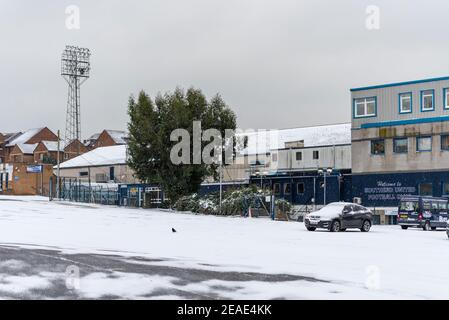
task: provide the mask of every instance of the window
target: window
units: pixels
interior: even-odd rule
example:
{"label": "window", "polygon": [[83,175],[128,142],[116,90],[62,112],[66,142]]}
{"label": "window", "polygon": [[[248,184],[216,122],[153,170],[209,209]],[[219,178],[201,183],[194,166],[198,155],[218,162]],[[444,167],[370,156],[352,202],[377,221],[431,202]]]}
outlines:
{"label": "window", "polygon": [[313,151],[313,160],[319,160],[319,151]]}
{"label": "window", "polygon": [[278,159],[277,154],[278,153],[273,153],[272,156],[272,160],[273,162],[277,162]]}
{"label": "window", "polygon": [[302,161],[302,152],[296,152],[296,161]]}
{"label": "window", "polygon": [[417,140],[417,151],[420,152],[431,151],[432,149],[432,137],[418,137]]}
{"label": "window", "polygon": [[273,191],[275,195],[279,195],[280,193],[280,185],[279,183],[275,183],[273,186]]}
{"label": "window", "polygon": [[425,112],[428,111],[433,111],[434,109],[434,90],[424,90],[426,91],[421,91],[421,111]]}
{"label": "window", "polygon": [[422,196],[432,196],[433,194],[433,192],[432,187],[433,187],[432,183],[423,183],[419,184],[419,194]]}
{"label": "window", "polygon": [[115,167],[110,167],[110,176],[109,180],[112,181],[116,180],[115,179]]}
{"label": "window", "polygon": [[86,171],[82,171],[84,172],[79,172],[79,176],[82,177],[86,177],[90,174]]}
{"label": "window", "polygon": [[400,206],[400,210],[403,211],[414,211],[416,212],[419,208],[419,203],[416,201],[402,201]]}
{"label": "window", "polygon": [[107,182],[107,178],[105,173],[99,173],[95,175],[95,181],[98,183],[103,183]]}
{"label": "window", "polygon": [[406,138],[402,138],[398,139],[394,139],[394,143],[393,150],[394,148],[394,153],[407,153],[408,151],[408,139]]}
{"label": "window", "polygon": [[444,150],[449,151],[449,135],[442,135],[441,138],[441,150]]}
{"label": "window", "polygon": [[286,195],[290,195],[291,193],[291,185],[290,183],[286,183],[285,185],[284,183],[284,194]]}
{"label": "window", "polygon": [[399,94],[399,113],[403,114],[412,112],[412,93],[410,92],[408,93],[403,93]]}
{"label": "window", "polygon": [[444,90],[443,88],[443,103],[444,109],[449,109],[449,88],[445,88]]}
{"label": "window", "polygon": [[376,97],[372,97],[370,98],[365,98],[355,99],[354,102],[354,118],[371,117],[372,117],[376,116],[377,108],[377,101]]}
{"label": "window", "polygon": [[374,155],[384,155],[385,153],[385,140],[374,140],[372,141],[371,142],[371,154]]}
{"label": "window", "polygon": [[300,194],[301,195],[305,193],[305,184],[303,183],[298,183],[297,186],[297,194]]}
{"label": "window", "polygon": [[449,195],[449,184],[448,182],[444,182],[446,183],[443,183],[443,195],[445,195],[445,196]]}

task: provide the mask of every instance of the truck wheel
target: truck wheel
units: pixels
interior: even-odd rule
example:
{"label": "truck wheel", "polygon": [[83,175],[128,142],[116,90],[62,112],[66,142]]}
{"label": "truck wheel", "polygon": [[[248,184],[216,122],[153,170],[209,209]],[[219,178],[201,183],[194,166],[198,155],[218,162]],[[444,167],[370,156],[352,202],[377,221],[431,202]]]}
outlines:
{"label": "truck wheel", "polygon": [[408,226],[401,226],[402,230],[407,230],[408,228]]}
{"label": "truck wheel", "polygon": [[365,220],[362,225],[361,229],[359,229],[363,232],[369,232],[371,228],[371,222],[369,220]]}
{"label": "truck wheel", "polygon": [[426,221],[426,222],[423,228],[424,231],[431,231],[431,226],[429,221]]}
{"label": "truck wheel", "polygon": [[316,230],[316,228],[312,227],[307,227],[307,230],[312,232]]}
{"label": "truck wheel", "polygon": [[330,228],[330,232],[339,232],[341,228],[341,225],[339,221],[338,220],[334,220],[336,221],[333,221]]}

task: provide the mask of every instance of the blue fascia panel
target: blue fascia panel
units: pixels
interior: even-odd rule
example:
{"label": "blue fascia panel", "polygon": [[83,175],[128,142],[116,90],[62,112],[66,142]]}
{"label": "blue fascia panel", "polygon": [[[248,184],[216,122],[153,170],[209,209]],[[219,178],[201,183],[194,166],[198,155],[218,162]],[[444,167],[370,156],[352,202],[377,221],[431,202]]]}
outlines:
{"label": "blue fascia panel", "polygon": [[434,78],[418,80],[403,82],[394,83],[379,85],[365,87],[353,88],[349,90],[352,92],[354,92],[368,90],[384,88],[391,87],[416,84],[440,81],[449,80],[449,76],[444,77]]}
{"label": "blue fascia panel", "polygon": [[374,123],[366,123],[361,125],[362,130],[363,129],[374,128],[387,127],[403,125],[419,124],[426,123],[440,122],[449,121],[449,116],[444,116],[440,117],[434,117],[418,119],[401,120],[395,121],[380,122]]}

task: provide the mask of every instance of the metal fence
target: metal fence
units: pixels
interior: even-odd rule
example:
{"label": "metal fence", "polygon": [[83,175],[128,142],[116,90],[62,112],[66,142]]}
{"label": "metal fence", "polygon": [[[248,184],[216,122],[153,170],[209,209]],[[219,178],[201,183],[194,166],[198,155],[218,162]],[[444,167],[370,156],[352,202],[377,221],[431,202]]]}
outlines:
{"label": "metal fence", "polygon": [[50,190],[49,194],[50,200],[58,199],[62,201],[89,203],[108,205],[118,205],[118,184],[98,183],[88,183],[75,178],[61,178],[59,182],[59,194],[58,194],[56,178],[50,181]]}

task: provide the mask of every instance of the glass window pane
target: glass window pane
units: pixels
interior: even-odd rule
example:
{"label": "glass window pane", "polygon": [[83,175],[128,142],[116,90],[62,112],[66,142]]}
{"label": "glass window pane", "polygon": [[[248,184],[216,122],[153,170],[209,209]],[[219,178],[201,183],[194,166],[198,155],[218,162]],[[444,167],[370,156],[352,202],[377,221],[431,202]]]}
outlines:
{"label": "glass window pane", "polygon": [[445,89],[445,108],[449,108],[449,88],[447,89]]}
{"label": "glass window pane", "polygon": [[422,109],[425,110],[429,110],[433,109],[433,91],[429,90],[422,92]]}
{"label": "glass window pane", "polygon": [[284,185],[284,194],[288,195],[291,194],[291,185],[292,184],[288,183]]}
{"label": "glass window pane", "polygon": [[365,107],[364,103],[357,103],[356,106],[356,114],[357,116],[361,116],[365,115]]}
{"label": "glass window pane", "polygon": [[367,103],[367,115],[375,115],[375,102],[373,101]]}
{"label": "glass window pane", "polygon": [[407,153],[408,151],[408,139],[395,139],[394,142],[394,152],[397,153]]}
{"label": "glass window pane", "polygon": [[305,186],[304,183],[298,183],[297,188],[297,193],[300,194],[304,194],[305,190]]}
{"label": "glass window pane", "polygon": [[371,153],[374,155],[381,155],[385,154],[385,141],[383,140],[373,140],[371,143]]}
{"label": "glass window pane", "polygon": [[441,136],[441,149],[444,150],[449,150],[449,135],[445,135]]}
{"label": "glass window pane", "polygon": [[[421,196],[432,196],[433,194],[432,187],[432,183],[421,183],[419,186],[419,191]],[[430,203],[425,203],[424,207],[428,207],[430,210]]]}
{"label": "glass window pane", "polygon": [[401,112],[410,112],[411,110],[411,94],[402,94],[400,99],[401,107]]}
{"label": "glass window pane", "polygon": [[443,195],[449,195],[449,182],[448,184],[447,182],[443,184]]}
{"label": "glass window pane", "polygon": [[432,141],[431,137],[419,137],[421,138],[417,138],[417,150],[420,151],[431,151],[431,147]]}

